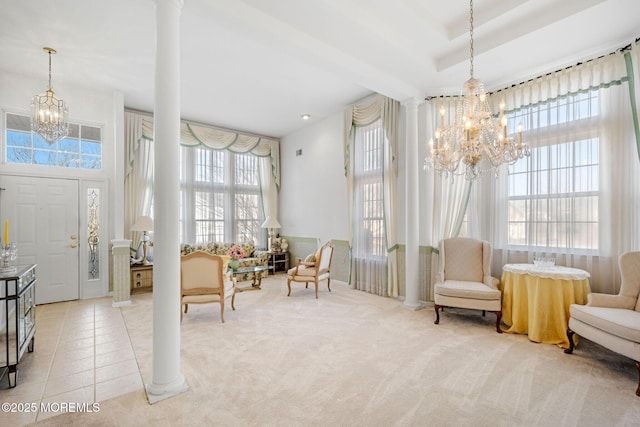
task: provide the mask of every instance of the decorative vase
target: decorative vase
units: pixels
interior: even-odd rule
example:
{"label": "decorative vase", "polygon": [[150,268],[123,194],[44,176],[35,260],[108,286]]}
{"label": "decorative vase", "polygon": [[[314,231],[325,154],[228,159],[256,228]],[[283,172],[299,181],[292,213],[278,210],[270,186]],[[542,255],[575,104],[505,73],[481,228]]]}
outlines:
{"label": "decorative vase", "polygon": [[229,261],[229,267],[234,271],[232,272],[236,272],[239,267],[240,262],[239,261],[239,260],[235,258],[231,258]]}

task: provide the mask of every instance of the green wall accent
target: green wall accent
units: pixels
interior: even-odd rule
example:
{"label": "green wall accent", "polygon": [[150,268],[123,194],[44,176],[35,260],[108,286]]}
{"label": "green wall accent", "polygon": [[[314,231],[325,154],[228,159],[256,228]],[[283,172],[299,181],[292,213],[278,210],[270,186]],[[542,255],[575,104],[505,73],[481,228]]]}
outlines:
{"label": "green wall accent", "polygon": [[334,252],[332,262],[331,275],[336,279],[348,283],[349,279],[351,259],[351,252],[349,242],[344,240],[331,240],[331,242],[334,246]]}
{"label": "green wall accent", "polygon": [[[332,278],[339,281],[348,282],[350,261],[350,250],[348,241],[340,240],[330,240],[334,247],[334,252],[332,262],[331,274]],[[318,237],[311,237],[289,236],[281,235],[280,237],[284,238],[289,242],[290,265],[295,266],[297,260],[303,260],[307,255],[315,253],[322,243]]]}
{"label": "green wall accent", "polygon": [[[419,288],[420,290],[419,299],[423,301],[433,301],[433,297],[430,286],[432,273],[432,255],[438,253],[437,248],[429,246],[419,246]],[[343,282],[348,283],[350,275],[351,253],[349,242],[345,240],[330,240],[334,247],[334,253],[332,261],[332,278]],[[304,259],[307,255],[316,251],[320,242],[318,238],[290,236],[281,236],[289,241],[289,248],[291,265],[294,266],[297,259]],[[400,244],[397,249],[398,255],[399,293],[402,296],[406,295],[406,276],[405,271],[406,245]]]}

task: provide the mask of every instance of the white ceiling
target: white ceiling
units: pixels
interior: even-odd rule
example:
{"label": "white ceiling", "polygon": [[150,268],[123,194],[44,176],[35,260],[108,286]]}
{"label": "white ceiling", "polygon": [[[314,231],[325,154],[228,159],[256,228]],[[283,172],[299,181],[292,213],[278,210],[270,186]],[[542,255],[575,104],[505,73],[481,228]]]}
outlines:
{"label": "white ceiling", "polygon": [[[181,18],[181,75],[182,117],[188,120],[275,137],[281,137],[339,111],[348,104],[375,91],[399,100],[432,95],[457,94],[469,74],[469,2],[460,0],[185,0]],[[41,47],[50,46],[59,52],[53,58],[53,89],[69,84],[123,92],[126,107],[153,112],[154,92],[155,6],[154,0],[0,0],[0,71],[41,78],[43,91],[47,83],[47,58]],[[474,75],[491,91],[615,50],[640,37],[640,0],[474,0]],[[304,112],[313,115],[307,123],[299,118]],[[26,109],[33,94],[25,94]]]}

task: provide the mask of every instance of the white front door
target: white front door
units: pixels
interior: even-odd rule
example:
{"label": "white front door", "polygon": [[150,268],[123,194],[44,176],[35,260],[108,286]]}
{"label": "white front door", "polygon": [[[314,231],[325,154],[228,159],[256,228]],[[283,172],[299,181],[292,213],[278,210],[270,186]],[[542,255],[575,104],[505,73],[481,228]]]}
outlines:
{"label": "white front door", "polygon": [[0,175],[0,188],[4,189],[0,197],[0,216],[3,225],[6,218],[9,222],[9,240],[17,243],[19,264],[37,264],[36,303],[40,304],[79,299],[79,271],[78,232],[79,226],[78,181],[69,179],[42,178]]}

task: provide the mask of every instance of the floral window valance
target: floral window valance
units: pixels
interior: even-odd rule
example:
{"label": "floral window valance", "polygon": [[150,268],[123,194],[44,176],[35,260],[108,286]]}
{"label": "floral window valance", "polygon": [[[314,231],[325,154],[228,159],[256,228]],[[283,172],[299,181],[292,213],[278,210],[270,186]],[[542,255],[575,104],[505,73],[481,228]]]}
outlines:
{"label": "floral window valance", "polygon": [[[270,158],[272,175],[277,186],[280,186],[279,140],[267,137],[247,134],[219,128],[182,121],[181,126],[181,145],[190,147],[203,146],[216,150],[227,150],[237,153],[250,153],[256,156]],[[139,123],[139,137],[153,141],[153,117],[146,115],[130,112],[126,112],[124,119]]]}

